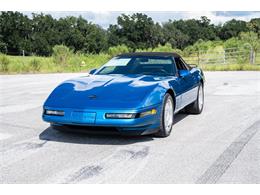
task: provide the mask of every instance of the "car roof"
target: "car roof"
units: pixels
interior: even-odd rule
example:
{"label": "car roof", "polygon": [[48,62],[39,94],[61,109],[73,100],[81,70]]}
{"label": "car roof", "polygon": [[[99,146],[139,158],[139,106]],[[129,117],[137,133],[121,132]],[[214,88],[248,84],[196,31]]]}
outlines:
{"label": "car roof", "polygon": [[176,53],[172,52],[134,52],[130,53],[124,53],[116,56],[119,57],[129,57],[144,56],[149,56],[164,57],[180,57],[180,55]]}

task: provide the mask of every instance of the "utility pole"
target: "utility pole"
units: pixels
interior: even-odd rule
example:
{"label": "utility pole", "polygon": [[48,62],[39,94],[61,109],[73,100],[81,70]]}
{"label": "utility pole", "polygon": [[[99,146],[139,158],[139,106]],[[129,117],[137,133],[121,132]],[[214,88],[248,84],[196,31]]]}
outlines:
{"label": "utility pole", "polygon": [[250,64],[254,64],[255,62],[255,53],[253,48],[250,44]]}
{"label": "utility pole", "polygon": [[[249,62],[250,64],[254,64],[255,62],[255,52],[253,46],[249,43],[245,43],[244,46],[250,49],[249,54]],[[247,52],[244,54],[248,55]]]}

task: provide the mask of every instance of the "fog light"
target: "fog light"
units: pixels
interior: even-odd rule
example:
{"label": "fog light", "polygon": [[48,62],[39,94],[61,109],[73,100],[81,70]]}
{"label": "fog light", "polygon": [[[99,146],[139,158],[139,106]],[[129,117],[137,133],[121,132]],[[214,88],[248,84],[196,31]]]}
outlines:
{"label": "fog light", "polygon": [[140,117],[144,117],[150,115],[154,115],[158,112],[157,111],[156,109],[153,109],[140,113],[139,117],[142,118]]}
{"label": "fog light", "polygon": [[135,118],[136,114],[134,113],[106,113],[105,116],[106,118],[111,119],[131,119]]}
{"label": "fog light", "polygon": [[54,110],[45,110],[45,114],[48,115],[62,116],[64,116],[64,111]]}

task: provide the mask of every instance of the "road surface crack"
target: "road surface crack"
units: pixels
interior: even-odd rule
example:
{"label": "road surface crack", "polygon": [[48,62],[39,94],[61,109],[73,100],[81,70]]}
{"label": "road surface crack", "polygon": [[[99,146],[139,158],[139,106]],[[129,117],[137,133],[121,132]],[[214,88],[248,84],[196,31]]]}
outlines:
{"label": "road surface crack", "polygon": [[246,145],[257,132],[260,128],[260,120],[258,120],[252,125],[241,133],[226,149],[210,167],[205,171],[203,175],[199,177],[196,183],[200,184],[209,183],[216,183],[226,171],[237,157]]}

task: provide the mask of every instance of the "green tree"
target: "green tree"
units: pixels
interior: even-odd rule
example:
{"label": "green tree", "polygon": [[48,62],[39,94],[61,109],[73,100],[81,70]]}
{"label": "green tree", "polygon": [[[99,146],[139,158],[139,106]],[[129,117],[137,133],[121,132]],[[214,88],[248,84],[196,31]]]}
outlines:
{"label": "green tree", "polygon": [[7,53],[7,47],[6,43],[4,43],[0,38],[0,53]]}
{"label": "green tree", "polygon": [[186,46],[187,46],[189,41],[189,37],[188,35],[184,33],[180,30],[176,28],[173,22],[170,21],[163,24],[163,33],[165,41],[166,42],[170,43],[172,47],[176,47],[182,49]]}
{"label": "green tree", "polygon": [[251,30],[249,31],[253,31],[257,33],[259,38],[260,36],[260,18],[254,18],[253,20],[252,18],[248,24],[248,28]]}
{"label": "green tree", "polygon": [[52,54],[52,47],[57,44],[60,44],[60,39],[59,32],[56,28],[57,20],[55,19],[50,15],[45,15],[41,13],[42,14],[33,14],[32,22],[31,20],[33,30],[32,34],[30,38],[32,43],[31,48],[32,53],[39,55],[48,56]]}
{"label": "green tree", "polygon": [[22,13],[9,11],[7,12],[0,12],[0,31],[1,43],[2,47],[6,47],[7,50],[9,54],[15,55],[19,55],[21,54],[23,50],[29,50],[30,46],[30,42],[27,42],[30,38],[32,30],[30,20],[26,15],[25,17]]}
{"label": "green tree", "polygon": [[[0,12],[0,52],[16,55],[21,55],[24,50],[26,55],[51,56],[55,45],[63,45],[68,47],[75,52],[86,53],[94,53],[107,52],[109,48],[124,45],[132,51],[140,50],[147,50],[151,51],[159,45],[160,48],[168,47],[168,42],[172,48],[185,49],[185,51],[197,51],[224,44],[225,48],[238,47],[245,43],[255,48],[254,44],[251,40],[256,40],[255,34],[242,35],[238,39],[240,32],[246,32],[253,31],[258,37],[257,41],[259,41],[260,33],[260,18],[253,19],[248,22],[233,19],[221,25],[213,25],[207,17],[203,16],[199,19],[177,20],[170,20],[162,25],[153,21],[151,17],[141,13],[137,13],[130,15],[122,14],[117,19],[117,24],[111,26],[106,30],[95,24],[89,22],[82,17],[74,17],[70,16],[63,18],[56,19],[48,14],[33,14],[31,19],[22,13],[16,12]],[[228,40],[224,43],[220,40]]]}
{"label": "green tree", "polygon": [[108,43],[109,46],[116,46],[121,44],[122,43],[121,38],[119,35],[120,33],[120,29],[118,25],[109,25],[109,27],[107,31]]}
{"label": "green tree", "polygon": [[74,17],[70,17],[62,18],[58,21],[58,31],[60,32],[61,42],[63,44],[69,47],[75,51],[75,52],[80,51],[82,51],[88,53],[98,53],[107,49],[108,45],[107,44],[107,39],[105,30],[94,24],[89,23],[89,22],[80,16],[78,18]]}
{"label": "green tree", "polygon": [[251,58],[251,63],[254,64],[255,62],[255,58],[258,48],[259,50],[260,44],[260,39],[258,37],[257,33],[251,31],[249,32],[244,32],[240,33],[239,38],[240,36],[241,42],[242,40],[245,44],[243,45],[247,46],[247,45],[252,49]]}
{"label": "green tree", "polygon": [[108,48],[108,44],[107,35],[106,31],[97,25],[90,24],[92,25],[89,27],[89,31],[88,34],[84,35],[86,36],[86,40],[84,46],[84,50],[82,51],[89,53],[99,53],[107,50]]}
{"label": "green tree", "polygon": [[176,20],[174,21],[170,20],[163,25],[164,34],[166,37],[168,42],[169,42],[173,45],[175,44],[177,47],[182,49],[187,46],[193,44],[200,39],[205,40],[216,40],[217,38],[216,32],[218,32],[213,24],[210,24],[210,20],[206,17],[202,16],[200,20],[193,19],[183,20]]}
{"label": "green tree", "polygon": [[239,35],[239,33],[248,31],[249,30],[246,22],[244,21],[232,19],[232,20],[229,21],[225,23],[224,24],[221,29],[219,33],[219,37],[223,40],[226,40],[230,38],[235,37]]}
{"label": "green tree", "polygon": [[142,49],[151,47],[153,48],[157,46],[159,44],[159,40],[161,39],[160,35],[161,35],[158,31],[158,24],[155,24],[151,17],[148,17],[147,15],[140,13],[136,13],[132,15],[127,15],[123,14],[117,18],[117,25],[111,25],[108,30],[109,32],[109,42],[113,44],[124,44],[131,48],[135,50],[138,48]]}

